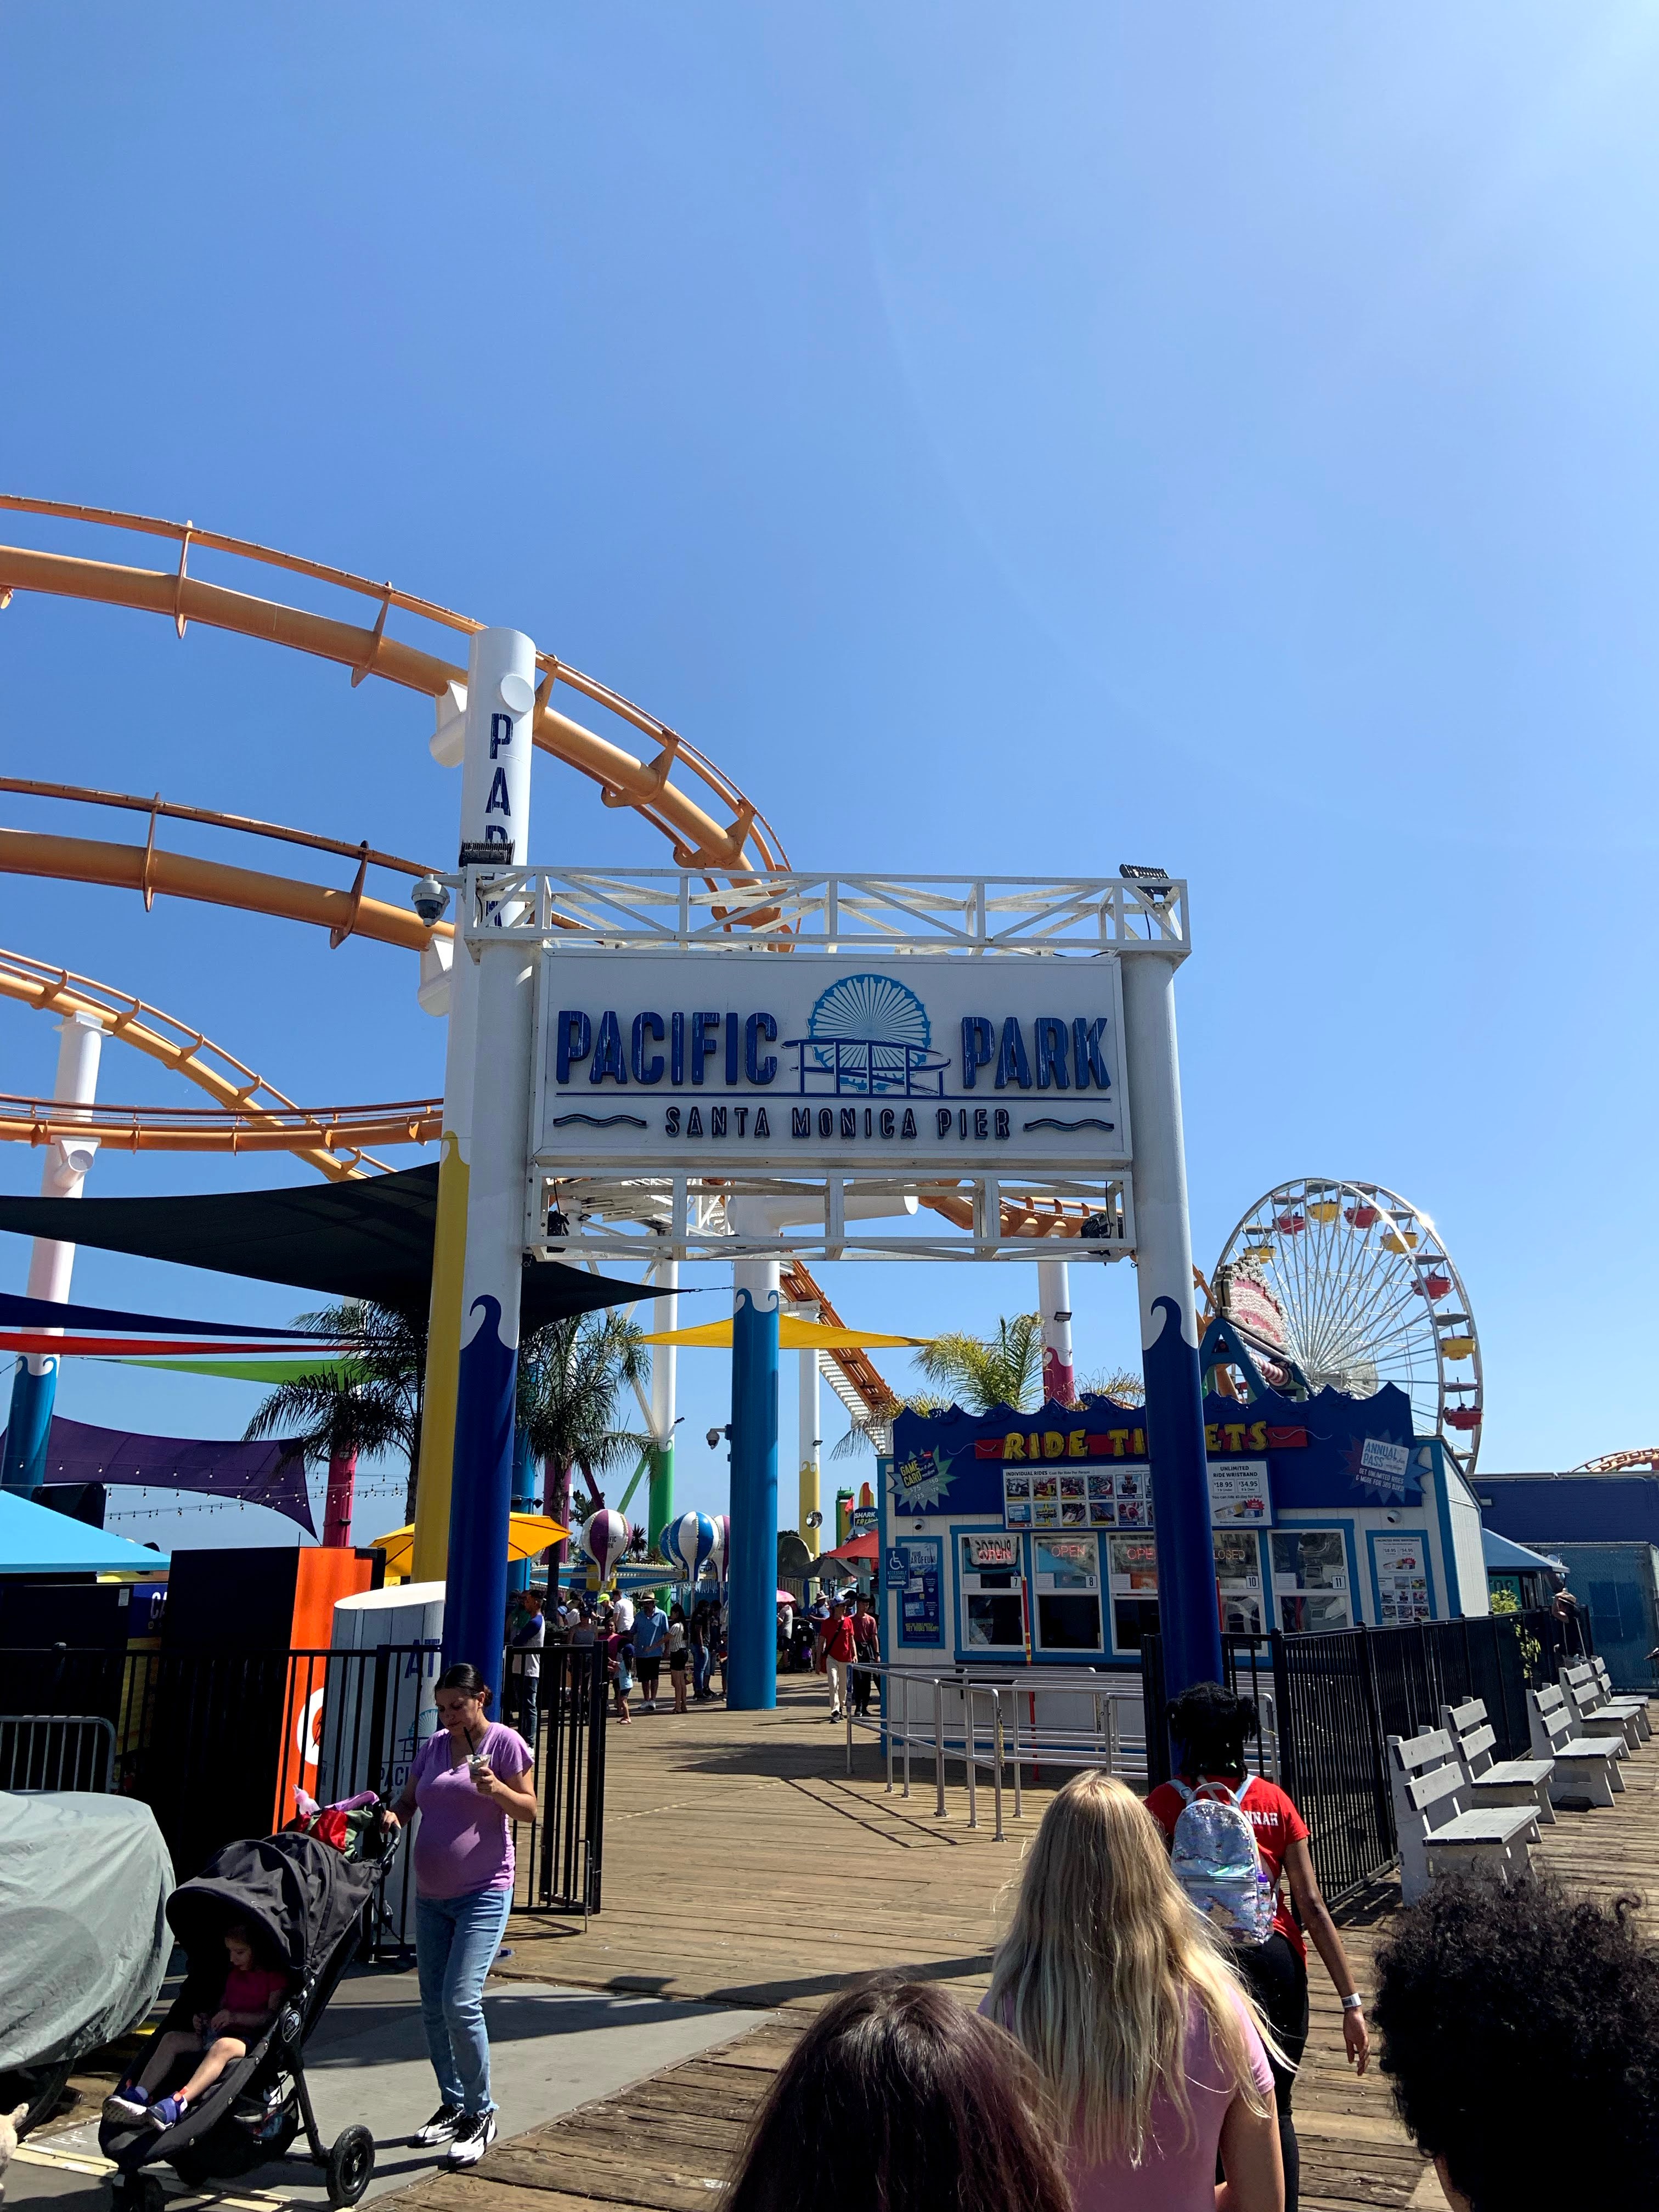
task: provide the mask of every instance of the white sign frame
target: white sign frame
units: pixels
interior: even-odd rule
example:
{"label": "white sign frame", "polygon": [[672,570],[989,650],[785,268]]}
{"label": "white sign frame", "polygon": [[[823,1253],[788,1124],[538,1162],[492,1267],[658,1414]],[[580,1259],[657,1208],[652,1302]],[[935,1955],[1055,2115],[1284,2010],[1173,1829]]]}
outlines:
{"label": "white sign frame", "polygon": [[[540,943],[532,1148],[524,1234],[526,1249],[542,1255],[636,1261],[757,1256],[1028,1259],[1059,1206],[1085,1230],[1066,1238],[1068,1258],[1125,1258],[1135,1249],[1120,957],[1142,951],[1182,960],[1188,950],[1185,884],[1118,880],[775,876],[726,888],[685,872],[466,871],[461,907],[465,949],[507,936]],[[672,1158],[620,1123],[616,1133],[575,1123],[549,1143],[550,1025],[570,995],[549,1005],[549,981],[597,957],[604,958],[604,996],[588,986],[594,1012],[632,1006],[630,970],[674,1012],[700,1005],[720,1009],[720,1058],[727,1049],[724,1015],[744,1000],[740,1049],[747,1060],[749,1000],[763,1012],[788,974],[817,978],[815,998],[840,974],[883,975],[909,986],[916,999],[957,997],[970,977],[998,1030],[1009,1017],[1024,1023],[1027,1058],[1035,1055],[1035,1018],[1070,1024],[1080,989],[1098,1009],[1105,983],[1112,1129],[1081,1133],[1018,1128],[988,1066],[970,1095],[951,1101],[957,1120],[948,1145],[934,1122],[927,1141],[881,1139],[879,1096],[860,1097],[854,1138],[842,1133],[848,1099],[836,1098],[833,1139],[801,1144],[793,1135],[746,1159],[708,1139]],[[699,955],[711,955],[725,988],[696,999]],[[1097,1117],[1024,1112],[1022,1122]],[[1066,1102],[1053,1087],[1041,1103]]]}

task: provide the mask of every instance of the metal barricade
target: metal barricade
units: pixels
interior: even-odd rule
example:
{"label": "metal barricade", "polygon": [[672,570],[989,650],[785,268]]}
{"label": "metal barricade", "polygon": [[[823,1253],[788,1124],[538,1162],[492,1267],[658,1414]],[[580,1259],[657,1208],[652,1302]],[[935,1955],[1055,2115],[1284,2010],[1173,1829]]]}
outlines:
{"label": "metal barricade", "polygon": [[107,1795],[113,1787],[116,1733],[112,1721],[103,1716],[26,1714],[0,1717],[0,1790],[9,1791],[81,1791]]}

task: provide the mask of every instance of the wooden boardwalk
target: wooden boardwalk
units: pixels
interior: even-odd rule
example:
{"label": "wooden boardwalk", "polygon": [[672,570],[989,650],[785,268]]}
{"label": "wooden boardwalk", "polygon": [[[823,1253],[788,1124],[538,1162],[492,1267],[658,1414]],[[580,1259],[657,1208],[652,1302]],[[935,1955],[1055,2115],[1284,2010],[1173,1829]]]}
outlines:
{"label": "wooden boardwalk", "polygon": [[[685,1717],[641,1715],[630,1730],[612,1730],[607,1795],[605,1911],[589,1927],[516,1917],[510,1929],[513,1976],[756,2007],[757,2027],[735,2041],[496,2148],[469,2174],[436,2174],[402,2195],[411,2212],[606,2212],[607,2207],[705,2212],[757,2103],[811,2012],[854,1978],[885,1968],[945,1983],[972,2003],[985,1989],[999,1924],[999,1899],[1048,1801],[1048,1791],[1027,1789],[1022,1820],[1006,1805],[1008,1841],[992,1841],[989,1789],[981,1791],[981,1829],[970,1832],[958,1769],[947,1793],[948,1819],[936,1820],[931,1771],[915,1776],[909,1801],[887,1795],[874,1746],[860,1747],[854,1777],[845,1775],[842,1732],[824,1721],[824,1693],[784,1680],[775,1715],[733,1715],[707,1706]],[[1303,2155],[1303,2204],[1313,2212],[1440,2205],[1437,2184],[1395,2121],[1387,2087],[1375,2071],[1358,2081],[1342,2062],[1339,2008],[1328,1978],[1314,1960],[1312,2036],[1295,2100]],[[1559,1814],[1542,1855],[1568,1879],[1603,1892],[1659,1889],[1658,1740],[1626,1764],[1627,1791],[1610,1811]],[[1398,1905],[1394,1885],[1343,1918],[1360,1986],[1370,1990],[1369,1959]]]}

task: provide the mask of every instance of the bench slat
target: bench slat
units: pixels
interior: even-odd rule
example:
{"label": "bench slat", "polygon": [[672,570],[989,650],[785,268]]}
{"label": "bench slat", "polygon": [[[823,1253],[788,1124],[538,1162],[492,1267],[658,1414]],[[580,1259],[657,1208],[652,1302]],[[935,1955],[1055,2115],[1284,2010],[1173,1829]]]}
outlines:
{"label": "bench slat", "polygon": [[1505,1843],[1530,1828],[1537,1819],[1534,1812],[1524,1808],[1485,1810],[1462,1814],[1427,1833],[1425,1842],[1431,1851],[1438,1844]]}
{"label": "bench slat", "polygon": [[1474,1787],[1478,1790],[1485,1786],[1500,1786],[1512,1784],[1534,1784],[1547,1780],[1553,1770],[1553,1761],[1549,1759],[1517,1759],[1495,1764],[1482,1775],[1474,1778]]}
{"label": "bench slat", "polygon": [[1455,1760],[1408,1781],[1406,1793],[1414,1810],[1422,1812],[1465,1785],[1462,1769]]}

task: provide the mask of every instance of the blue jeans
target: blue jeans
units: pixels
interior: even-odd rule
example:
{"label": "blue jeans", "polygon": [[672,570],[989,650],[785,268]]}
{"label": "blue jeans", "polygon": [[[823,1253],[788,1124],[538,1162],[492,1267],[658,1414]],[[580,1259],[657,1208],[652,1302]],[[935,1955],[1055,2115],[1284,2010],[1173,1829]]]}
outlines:
{"label": "blue jeans", "polygon": [[416,1899],[416,1960],[422,2024],[442,2102],[476,2116],[491,2112],[489,2052],[482,2002],[483,1984],[503,1935],[511,1905],[510,1889],[482,1889],[451,1899]]}
{"label": "blue jeans", "polygon": [[712,1656],[707,1645],[698,1644],[692,1647],[691,1655],[694,1692],[700,1699],[708,1694],[711,1668]]}

